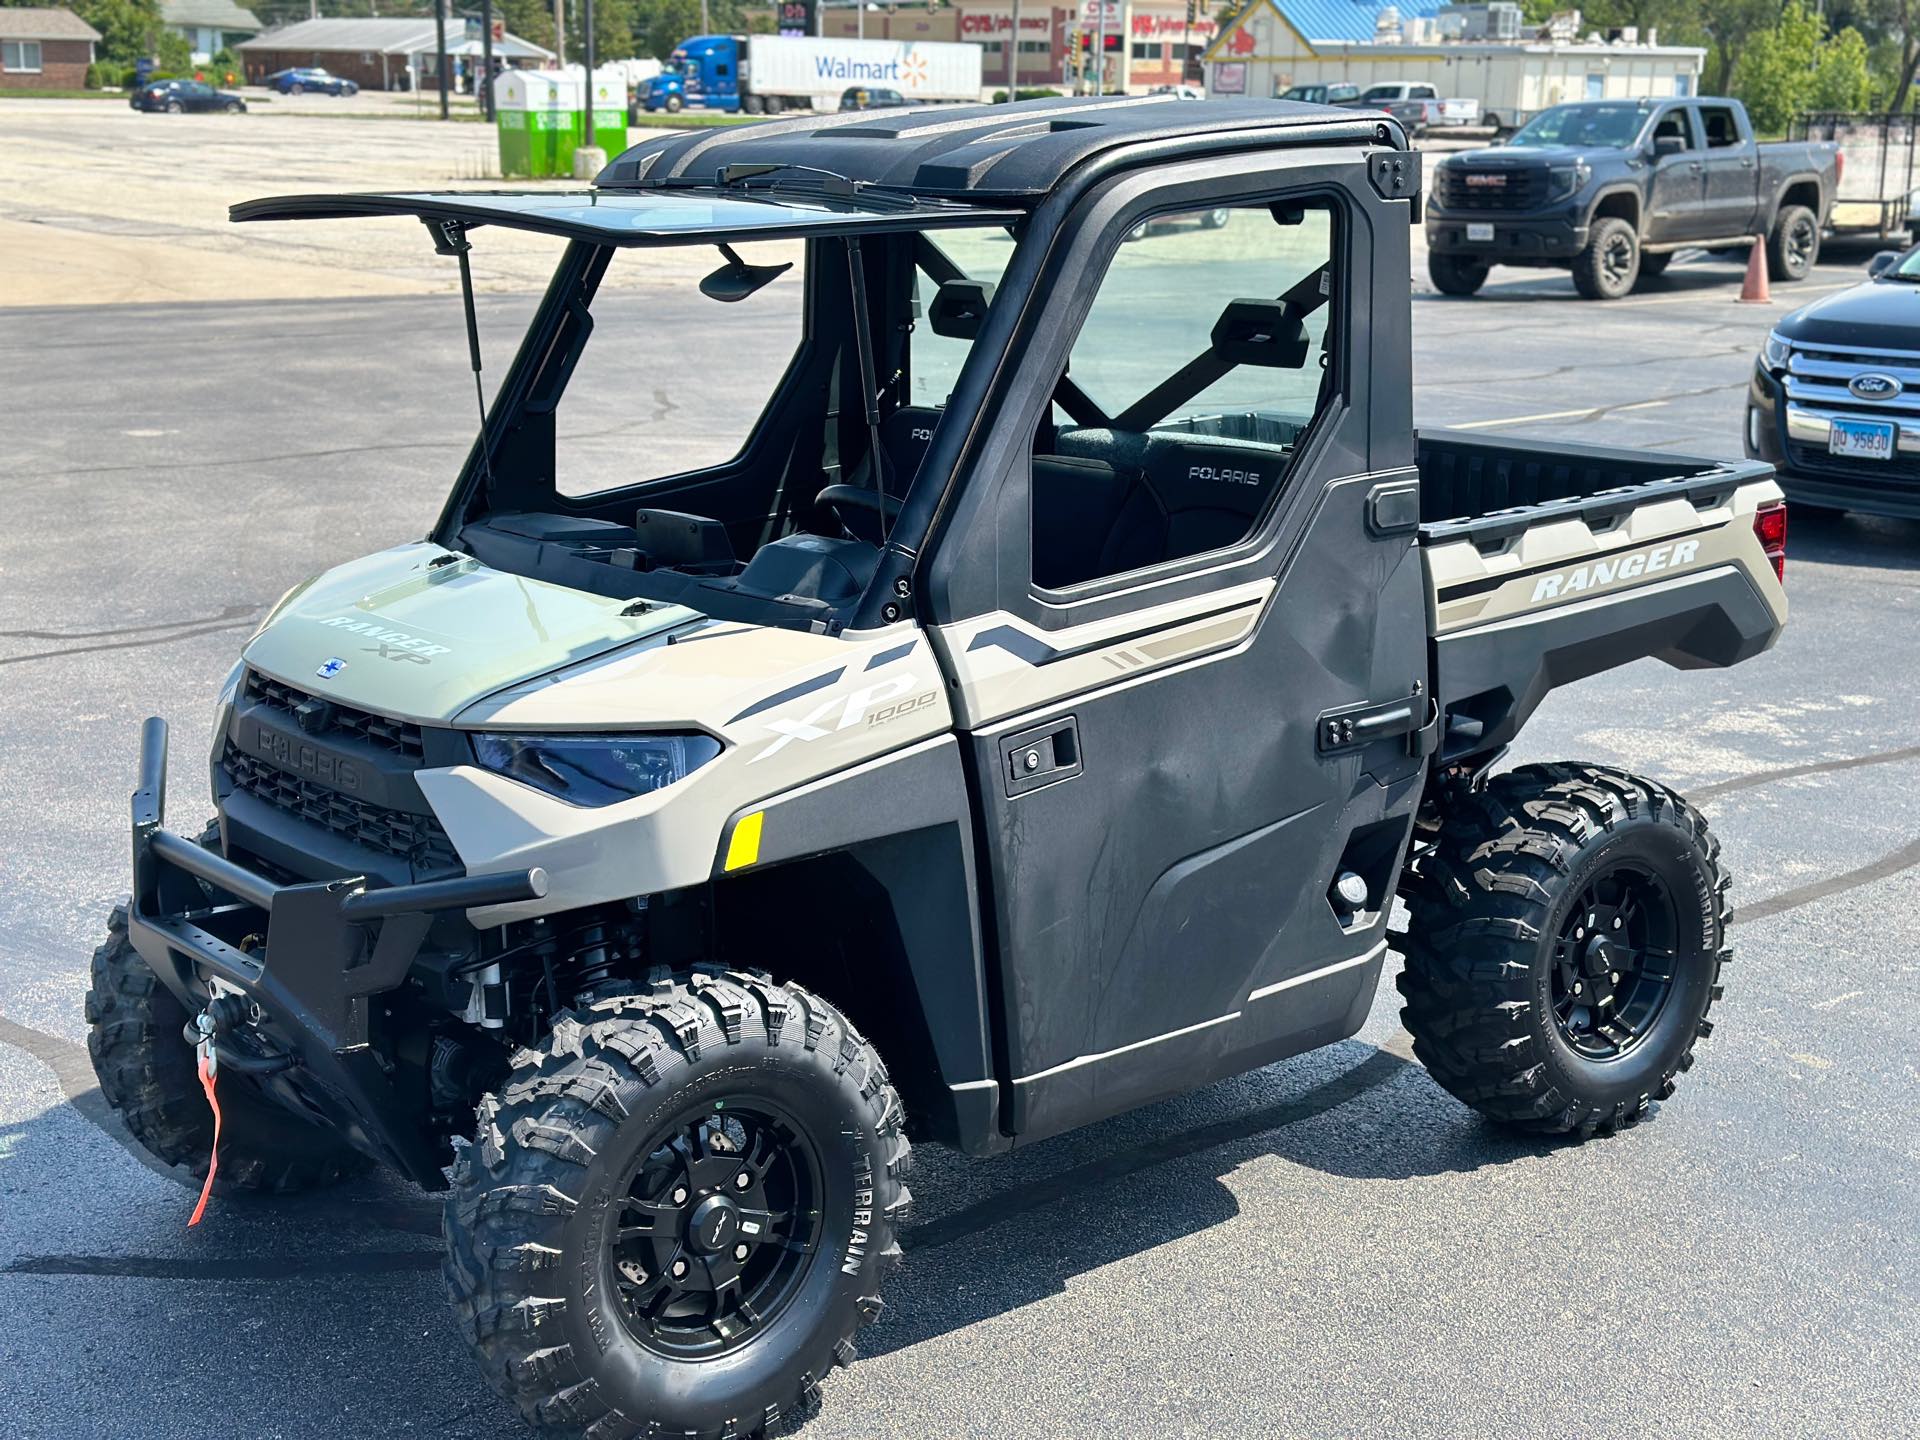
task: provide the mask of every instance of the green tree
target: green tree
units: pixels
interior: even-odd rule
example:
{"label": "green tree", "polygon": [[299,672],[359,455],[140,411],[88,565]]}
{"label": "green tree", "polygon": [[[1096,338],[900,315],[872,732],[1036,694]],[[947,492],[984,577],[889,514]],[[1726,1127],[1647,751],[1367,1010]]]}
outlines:
{"label": "green tree", "polygon": [[1698,11],[1699,30],[1709,50],[1703,80],[1703,94],[1725,94],[1729,92],[1736,59],[1751,35],[1776,23],[1781,13],[1778,0],[1700,0]]}
{"label": "green tree", "polygon": [[1859,31],[1849,26],[1826,40],[1816,52],[1804,107],[1813,110],[1862,111],[1873,108],[1874,88],[1867,42]]}
{"label": "green tree", "polygon": [[1790,0],[1774,27],[1749,35],[1734,66],[1731,79],[1731,92],[1744,102],[1756,130],[1763,134],[1783,134],[1794,114],[1805,108],[1814,73],[1813,61],[1824,40],[1825,21],[1795,0]]}

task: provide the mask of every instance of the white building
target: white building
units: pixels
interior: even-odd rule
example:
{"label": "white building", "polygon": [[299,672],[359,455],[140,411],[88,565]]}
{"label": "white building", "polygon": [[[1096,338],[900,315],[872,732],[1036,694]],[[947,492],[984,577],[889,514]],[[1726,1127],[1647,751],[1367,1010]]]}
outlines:
{"label": "white building", "polygon": [[1410,81],[1432,83],[1444,96],[1478,99],[1485,122],[1509,129],[1551,105],[1573,100],[1681,96],[1697,93],[1705,50],[1640,42],[1637,36],[1608,40],[1593,34],[1582,40],[1527,39],[1512,44],[1446,39],[1438,13],[1451,7],[1439,0],[1405,0],[1395,7],[1345,0],[1251,0],[1208,48],[1205,58],[1208,94],[1274,97],[1296,84]]}

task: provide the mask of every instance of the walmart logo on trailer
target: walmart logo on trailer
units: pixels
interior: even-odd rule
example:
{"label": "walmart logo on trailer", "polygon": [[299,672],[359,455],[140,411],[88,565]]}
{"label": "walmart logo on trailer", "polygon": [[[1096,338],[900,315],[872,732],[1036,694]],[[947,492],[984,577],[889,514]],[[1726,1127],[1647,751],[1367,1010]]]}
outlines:
{"label": "walmart logo on trailer", "polygon": [[816,55],[815,60],[816,77],[821,79],[838,82],[866,82],[891,81],[913,87],[924,85],[928,78],[928,62],[924,56],[913,53],[910,46],[904,55],[887,60],[865,60],[828,55]]}

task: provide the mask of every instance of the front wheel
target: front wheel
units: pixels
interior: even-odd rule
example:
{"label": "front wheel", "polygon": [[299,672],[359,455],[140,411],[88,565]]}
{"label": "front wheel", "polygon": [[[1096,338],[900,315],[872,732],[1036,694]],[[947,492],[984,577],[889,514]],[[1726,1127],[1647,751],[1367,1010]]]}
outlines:
{"label": "front wheel", "polygon": [[683,108],[684,102],[680,95],[668,95],[664,103],[665,110],[669,113],[678,113]]}
{"label": "front wheel", "polygon": [[1820,229],[1814,213],[1804,206],[1790,205],[1781,208],[1766,244],[1766,254],[1769,278],[1774,281],[1789,282],[1802,280],[1810,273],[1819,256],[1821,240]]}
{"label": "front wheel", "polygon": [[1470,256],[1429,251],[1428,265],[1430,278],[1436,289],[1445,295],[1470,296],[1478,292],[1488,277],[1490,267],[1484,262]]}
{"label": "front wheel", "polygon": [[1230,210],[1225,208],[1218,208],[1201,213],[1200,218],[1200,228],[1211,230],[1222,228],[1227,224],[1230,216]]}
{"label": "front wheel", "polygon": [[572,1434],[750,1435],[806,1409],[830,1368],[852,1362],[854,1334],[880,1312],[879,1283],[900,1257],[893,1231],[909,1200],[900,1176],[908,1157],[899,1100],[877,1055],[839,1011],[810,993],[752,973],[701,971],[671,980],[659,971],[647,995],[604,1000],[560,1019],[542,1046],[518,1054],[514,1078],[480,1106],[478,1136],[460,1160],[445,1216],[446,1278],[461,1327],[490,1380],[530,1421]]}
{"label": "front wheel", "polygon": [[240,113],[244,108],[241,103],[236,101],[232,102],[228,102],[222,107],[225,113],[232,114]]}
{"label": "front wheel", "polygon": [[304,86],[299,83],[294,83],[289,88],[287,93],[297,96],[304,93]]}
{"label": "front wheel", "polygon": [[1596,221],[1590,229],[1588,246],[1573,260],[1572,277],[1578,293],[1585,299],[1617,299],[1629,294],[1637,280],[1640,267],[1639,241],[1633,226],[1619,217],[1605,217]]}
{"label": "front wheel", "polygon": [[1640,259],[1639,278],[1644,280],[1659,277],[1668,269],[1674,257],[1672,251],[1653,254],[1643,253]]}
{"label": "front wheel", "polygon": [[[125,908],[116,908],[110,917],[107,937],[93,955],[91,985],[85,1001],[90,1056],[103,1096],[144,1149],[167,1165],[180,1167],[197,1184],[205,1177],[213,1144],[212,1116],[198,1078],[194,1050],[183,1037],[189,1014],[173,993],[165,988],[128,940]],[[216,1193],[290,1193],[324,1186],[366,1169],[370,1163],[330,1134],[272,1103],[243,1074],[221,1071],[217,1091],[223,1114]],[[212,830],[200,843],[211,844]]]}
{"label": "front wheel", "polygon": [[1671,789],[1598,765],[1527,766],[1489,781],[1484,791],[1457,796],[1432,847],[1415,860],[1403,892],[1410,911],[1400,986],[1415,1052],[1434,1079],[1457,1098],[1499,1122],[1534,1133],[1588,1137],[1634,1124],[1674,1091],[1676,1076],[1693,1065],[1695,1043],[1712,1032],[1706,1013],[1719,995],[1729,910],[1718,844],[1697,811]]}

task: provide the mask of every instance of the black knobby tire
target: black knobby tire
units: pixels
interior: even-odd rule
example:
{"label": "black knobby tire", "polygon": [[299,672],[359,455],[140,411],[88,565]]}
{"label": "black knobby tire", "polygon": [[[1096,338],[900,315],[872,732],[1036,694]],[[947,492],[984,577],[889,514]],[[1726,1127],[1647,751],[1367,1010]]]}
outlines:
{"label": "black knobby tire", "polygon": [[1637,235],[1632,225],[1617,217],[1602,217],[1591,225],[1588,246],[1573,259],[1572,276],[1577,292],[1585,299],[1618,299],[1629,293],[1637,282],[1641,260]]}
{"label": "black knobby tire", "polygon": [[[85,999],[89,1054],[104,1097],[142,1147],[164,1163],[181,1168],[195,1186],[204,1180],[214,1139],[211,1113],[198,1078],[194,1052],[183,1036],[188,1012],[133,949],[127,937],[125,907],[116,907],[109,918],[108,936],[92,957],[92,985]],[[370,1162],[321,1129],[306,1122],[257,1091],[245,1076],[223,1071],[216,1083],[224,1118],[215,1193],[294,1193],[327,1185],[367,1168]]]}
{"label": "black knobby tire", "polygon": [[1773,281],[1790,282],[1802,280],[1811,272],[1820,252],[1820,228],[1814,213],[1804,206],[1789,205],[1781,207],[1766,243],[1766,258],[1769,278]]}
{"label": "black knobby tire", "polygon": [[1470,296],[1478,292],[1488,277],[1490,266],[1474,257],[1430,251],[1428,264],[1430,280],[1443,295]]}
{"label": "black knobby tire", "polygon": [[[494,1387],[536,1424],[601,1440],[640,1434],[705,1440],[750,1435],[811,1409],[826,1371],[852,1362],[856,1331],[880,1313],[879,1283],[901,1258],[894,1231],[910,1200],[901,1178],[909,1158],[900,1103],[878,1056],[838,1010],[805,990],[754,974],[702,970],[679,978],[656,972],[648,995],[605,1000],[561,1018],[540,1048],[518,1052],[513,1078],[480,1106],[476,1142],[461,1154],[445,1214],[446,1280],[460,1327]],[[629,1306],[655,1310],[673,1264],[725,1260],[696,1250],[697,1222],[673,1221],[666,1252],[647,1249],[667,1200],[691,1213],[710,1198],[690,1163],[681,1186],[666,1136],[683,1137],[689,1114],[699,1124],[772,1111],[788,1120],[795,1145],[813,1155],[817,1187],[807,1239],[765,1251],[775,1265],[799,1245],[803,1264],[763,1316],[733,1311],[723,1360],[684,1354],[685,1332],[634,1315]],[[644,1211],[633,1204],[664,1155],[673,1189]],[[741,1263],[738,1295],[761,1296],[749,1284],[763,1256]],[[694,1314],[725,1308],[710,1298],[696,1302]]]}
{"label": "black knobby tire", "polygon": [[[1401,942],[1407,964],[1398,982],[1416,1055],[1444,1089],[1489,1117],[1527,1132],[1588,1137],[1634,1124],[1674,1091],[1676,1075],[1692,1067],[1695,1042],[1712,1032],[1707,1010],[1721,994],[1720,971],[1727,959],[1728,881],[1706,821],[1681,796],[1661,785],[1603,766],[1565,764],[1522,767],[1451,805],[1435,846],[1416,860],[1404,890],[1411,923]],[[1584,902],[1609,878],[1642,885],[1647,923],[1661,922],[1639,974],[1652,1008],[1638,1016],[1642,1031],[1612,1056],[1596,1056],[1595,1031],[1583,1034],[1555,1010],[1571,1001],[1566,947],[1595,942],[1583,933]],[[1633,1013],[1642,991],[1623,987],[1608,994],[1622,1016]],[[1671,902],[1660,922],[1661,895]]]}

